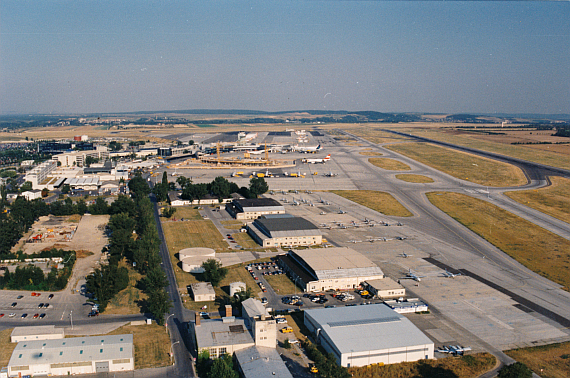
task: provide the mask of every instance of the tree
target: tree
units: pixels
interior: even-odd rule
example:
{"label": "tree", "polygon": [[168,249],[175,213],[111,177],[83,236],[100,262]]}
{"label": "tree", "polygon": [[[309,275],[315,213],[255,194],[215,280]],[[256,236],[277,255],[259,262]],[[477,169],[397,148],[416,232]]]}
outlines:
{"label": "tree", "polygon": [[176,211],[177,210],[173,207],[164,207],[162,210],[162,214],[160,215],[166,218],[171,218],[174,214]]}
{"label": "tree", "polygon": [[122,148],[122,144],[116,141],[111,141],[108,146],[110,150],[115,152],[116,151],[120,151]]}
{"label": "tree", "polygon": [[129,181],[128,185],[131,195],[135,199],[145,197],[149,195],[150,189],[146,181],[144,180],[139,172]]}
{"label": "tree", "polygon": [[168,178],[167,173],[168,172],[164,171],[162,177],[161,183],[166,186],[168,185]]}
{"label": "tree", "polygon": [[63,194],[67,194],[69,193],[71,189],[69,184],[64,184],[61,191]]}
{"label": "tree", "polygon": [[263,177],[254,177],[250,179],[250,183],[249,190],[251,197],[256,198],[260,195],[268,191],[269,189],[268,185]]}
{"label": "tree", "polygon": [[289,339],[285,339],[285,341],[283,343],[283,348],[286,349],[290,349],[291,347],[291,342],[290,344]]}
{"label": "tree", "polygon": [[47,188],[43,188],[41,192],[41,196],[43,197],[47,197],[49,194],[49,190]]}
{"label": "tree", "polygon": [[32,190],[32,183],[28,181],[27,181],[23,183],[20,188],[21,192],[29,191]]}
{"label": "tree", "polygon": [[90,167],[90,165],[98,162],[100,160],[91,156],[87,156],[85,159],[84,165],[88,167]]}
{"label": "tree", "polygon": [[221,176],[218,176],[211,182],[210,187],[210,191],[213,196],[217,197],[220,201],[224,198],[228,198],[230,195],[230,187],[231,189],[230,183],[227,179]]}
{"label": "tree", "polygon": [[129,215],[127,216],[133,217],[136,213],[136,206],[134,201],[129,197],[125,195],[119,195],[117,199],[110,205],[109,212],[110,215],[123,213]]}
{"label": "tree", "polygon": [[211,367],[209,372],[206,374],[206,378],[239,378],[238,372],[233,369],[233,365],[232,356],[225,354],[220,357],[214,361]]}
{"label": "tree", "polygon": [[144,291],[148,292],[162,289],[169,285],[166,275],[162,269],[158,266],[154,266],[151,270],[148,271],[146,277],[142,278],[140,281]]}
{"label": "tree", "polygon": [[156,321],[160,325],[164,324],[164,314],[168,312],[172,304],[168,294],[163,288],[159,290],[155,290],[148,293],[148,308],[151,313]]}
{"label": "tree", "polygon": [[498,377],[501,378],[532,378],[532,371],[525,364],[518,362],[512,363],[514,364],[504,366],[499,372]]}
{"label": "tree", "polygon": [[101,197],[98,197],[95,202],[95,203],[91,205],[88,207],[89,211],[92,215],[101,215],[108,214],[109,208],[105,199]]}
{"label": "tree", "polygon": [[176,179],[176,183],[178,183],[182,189],[191,184],[192,184],[192,180],[191,179],[184,176],[180,176]]}
{"label": "tree", "polygon": [[221,281],[226,275],[229,269],[222,267],[220,262],[214,259],[207,259],[202,265],[202,267],[205,271],[203,275],[204,280],[211,283],[214,286],[218,286]]}

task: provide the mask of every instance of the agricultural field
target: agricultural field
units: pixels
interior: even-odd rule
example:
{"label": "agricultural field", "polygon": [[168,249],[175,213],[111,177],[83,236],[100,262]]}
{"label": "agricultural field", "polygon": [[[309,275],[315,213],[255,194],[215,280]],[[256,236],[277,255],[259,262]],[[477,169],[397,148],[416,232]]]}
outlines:
{"label": "agricultural field", "polygon": [[505,192],[504,194],[510,198],[520,203],[549,215],[566,222],[570,222],[570,179],[559,177],[550,177],[551,185],[537,190],[517,191]]}
{"label": "agricultural field", "polygon": [[570,288],[570,241],[561,237],[492,204],[463,194],[446,192],[433,192],[427,194],[428,199],[437,207],[462,224],[488,241],[531,270],[563,286],[566,291]]}
{"label": "agricultural field", "polygon": [[396,171],[405,170],[411,170],[411,168],[406,164],[397,160],[386,158],[369,158],[368,161],[375,166],[386,170],[398,170]]}
{"label": "agricultural field", "polygon": [[537,374],[544,378],[568,378],[570,370],[570,342],[555,344],[542,346],[510,350],[505,352],[509,356],[526,365]]}
{"label": "agricultural field", "polygon": [[432,183],[435,181],[429,177],[421,175],[411,174],[399,174],[394,176],[396,177],[396,178],[403,181],[413,183]]}
{"label": "agricultural field", "polygon": [[406,143],[387,146],[390,149],[445,173],[457,178],[483,185],[497,187],[507,187],[518,186],[526,184],[527,180],[523,172],[519,168],[512,165],[454,150],[424,143]]}
{"label": "agricultural field", "polygon": [[349,372],[355,378],[373,378],[377,377],[390,378],[430,378],[434,377],[451,378],[474,378],[485,372],[494,368],[496,361],[495,357],[487,353],[477,353],[459,357],[450,357],[434,360],[422,360],[415,362],[406,362],[382,366],[374,365],[363,367],[349,368]]}
{"label": "agricultural field", "polygon": [[385,215],[392,216],[409,217],[414,215],[395,199],[391,194],[384,192],[368,190],[334,190],[330,192],[366,207],[379,212]]}

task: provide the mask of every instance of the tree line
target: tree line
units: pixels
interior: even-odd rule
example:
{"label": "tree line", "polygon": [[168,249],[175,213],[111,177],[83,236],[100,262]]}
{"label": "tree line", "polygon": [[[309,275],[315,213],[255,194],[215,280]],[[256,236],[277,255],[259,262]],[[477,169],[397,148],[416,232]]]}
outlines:
{"label": "tree line", "polygon": [[147,294],[146,307],[160,325],[164,322],[164,314],[169,310],[171,303],[165,288],[168,284],[166,276],[160,267],[161,259],[159,255],[160,240],[155,223],[153,206],[148,196],[150,189],[145,180],[138,174],[129,183],[131,197],[121,196],[119,207],[120,211],[113,213],[108,221],[109,245],[108,251],[109,255],[108,264],[96,270],[86,278],[87,291],[94,296],[102,311],[116,294],[128,286],[128,272],[126,268],[119,266],[119,262],[124,260],[130,263],[143,277],[137,283],[137,287]]}

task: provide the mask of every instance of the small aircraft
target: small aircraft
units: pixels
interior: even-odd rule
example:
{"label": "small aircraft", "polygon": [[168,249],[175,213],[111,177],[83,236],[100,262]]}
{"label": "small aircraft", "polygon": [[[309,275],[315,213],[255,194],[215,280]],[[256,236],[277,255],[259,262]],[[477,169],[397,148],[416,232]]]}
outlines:
{"label": "small aircraft", "polygon": [[384,237],[377,237],[375,238],[371,238],[367,239],[367,241],[373,243],[371,242],[380,241],[387,241],[388,239]]}
{"label": "small aircraft", "polygon": [[419,276],[414,273],[410,268],[408,272],[407,272],[405,277],[401,277],[400,279],[412,279],[418,282],[420,282],[422,277],[423,278],[426,276]]}
{"label": "small aircraft", "polygon": [[320,215],[326,215],[326,212],[322,211],[321,210]]}
{"label": "small aircraft", "polygon": [[[407,238],[408,237],[397,236],[396,239],[399,240],[406,240]],[[410,256],[412,255],[407,255]]]}
{"label": "small aircraft", "polygon": [[314,164],[322,163],[323,164],[330,160],[331,156],[329,153],[326,157],[322,158],[306,159],[302,159],[302,161],[303,163]]}
{"label": "small aircraft", "polygon": [[460,276],[463,274],[459,273],[455,273],[449,272],[446,268],[445,271],[442,273],[444,277],[451,278],[455,278],[456,276]]}
{"label": "small aircraft", "polygon": [[266,151],[263,150],[252,150],[247,152],[249,152],[249,154],[254,155],[260,155]]}
{"label": "small aircraft", "polygon": [[352,243],[359,243],[363,241],[359,240],[350,240],[347,242]]}
{"label": "small aircraft", "polygon": [[335,177],[339,175],[336,173],[334,173],[331,171],[328,173],[323,174],[327,177]]}
{"label": "small aircraft", "polygon": [[340,208],[339,209],[338,214],[346,214],[346,211],[345,211]]}
{"label": "small aircraft", "polygon": [[306,190],[305,193],[308,194],[312,194],[312,191],[310,190]]}
{"label": "small aircraft", "polygon": [[403,252],[398,256],[405,258],[411,257],[414,255],[407,254],[404,252]]}
{"label": "small aircraft", "polygon": [[472,350],[472,348],[470,347],[464,347],[457,345],[451,345],[447,346],[443,346],[442,348],[438,348],[436,351],[440,353],[444,353],[456,355],[462,355],[465,353],[464,352]]}

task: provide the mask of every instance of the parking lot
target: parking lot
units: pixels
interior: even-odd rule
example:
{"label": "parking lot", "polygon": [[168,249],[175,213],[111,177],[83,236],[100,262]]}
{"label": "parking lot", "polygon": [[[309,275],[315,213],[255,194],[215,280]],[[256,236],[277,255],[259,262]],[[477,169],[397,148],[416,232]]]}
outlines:
{"label": "parking lot", "polygon": [[19,318],[27,323],[31,321],[36,321],[40,322],[50,317],[54,312],[56,307],[54,303],[55,294],[41,292],[30,292],[2,291],[0,294],[0,322],[5,318]]}

